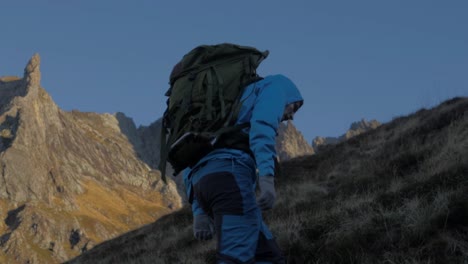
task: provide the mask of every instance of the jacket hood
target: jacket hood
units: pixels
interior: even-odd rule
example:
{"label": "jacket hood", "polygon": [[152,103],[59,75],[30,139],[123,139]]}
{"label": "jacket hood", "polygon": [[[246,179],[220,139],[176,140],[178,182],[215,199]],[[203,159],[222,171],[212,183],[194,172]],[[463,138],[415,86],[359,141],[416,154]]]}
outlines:
{"label": "jacket hood", "polygon": [[303,98],[300,92],[295,84],[288,78],[283,75],[274,75],[264,78],[267,79],[271,79],[272,82],[278,82],[281,86],[283,88],[285,99],[285,107],[290,104],[292,103],[299,102],[303,102]]}

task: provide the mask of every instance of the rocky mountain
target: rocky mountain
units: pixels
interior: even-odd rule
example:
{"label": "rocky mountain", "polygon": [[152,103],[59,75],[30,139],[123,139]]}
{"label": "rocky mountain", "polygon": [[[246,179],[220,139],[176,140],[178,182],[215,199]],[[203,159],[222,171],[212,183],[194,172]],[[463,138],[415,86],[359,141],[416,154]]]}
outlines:
{"label": "rocky mountain", "polygon": [[354,122],[351,124],[349,129],[346,133],[339,137],[317,137],[312,141],[312,146],[315,152],[316,152],[322,147],[326,145],[330,145],[337,144],[344,141],[368,131],[375,129],[381,125],[377,120],[366,121],[365,119],[360,120],[362,121]]}
{"label": "rocky mountain", "polygon": [[143,225],[153,222],[161,216],[180,208],[181,200],[173,181],[169,179],[168,186],[162,183],[159,172],[151,168],[158,156],[148,154],[153,146],[144,141],[151,139],[151,127],[136,129],[132,120],[119,113],[115,115],[90,113],[75,111],[67,112],[60,109],[40,85],[40,57],[36,54],[26,66],[23,77],[4,77],[0,79],[0,213],[4,220],[0,224],[0,263],[55,263],[64,261],[89,249],[96,244]]}
{"label": "rocky mountain", "polygon": [[[275,209],[262,213],[290,264],[307,263],[377,263],[465,263],[468,258],[468,98],[453,98],[432,109],[424,109],[397,119],[336,145],[329,145],[314,155],[308,155],[283,162],[276,184],[278,193]],[[109,263],[186,263],[199,264],[216,263],[216,241],[197,241],[193,238],[191,209],[187,206],[178,211],[163,217],[154,223],[135,230],[103,243],[67,263],[71,264],[92,263],[100,264]]]}
{"label": "rocky mountain", "polygon": [[285,123],[280,123],[278,131],[278,135],[276,139],[276,149],[278,157],[280,161],[285,161],[297,157],[307,155],[314,154],[314,150],[308,143],[300,132],[296,128],[290,120]]}

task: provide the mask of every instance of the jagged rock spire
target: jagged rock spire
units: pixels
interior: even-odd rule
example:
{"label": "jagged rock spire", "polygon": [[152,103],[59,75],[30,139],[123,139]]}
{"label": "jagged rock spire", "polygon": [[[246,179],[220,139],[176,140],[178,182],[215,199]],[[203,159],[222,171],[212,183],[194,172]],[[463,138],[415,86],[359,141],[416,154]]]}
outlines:
{"label": "jagged rock spire", "polygon": [[37,53],[32,56],[32,57],[25,68],[24,72],[24,76],[23,78],[26,83],[26,87],[27,93],[30,93],[37,94],[39,86],[40,86],[41,75],[40,70],[40,57],[38,53]]}
{"label": "jagged rock spire", "polygon": [[291,159],[295,157],[307,155],[314,154],[314,152],[312,148],[304,138],[301,132],[297,130],[293,123],[289,120],[286,124],[282,123],[279,124],[278,133],[276,140],[276,150],[278,157],[280,161],[285,161]]}

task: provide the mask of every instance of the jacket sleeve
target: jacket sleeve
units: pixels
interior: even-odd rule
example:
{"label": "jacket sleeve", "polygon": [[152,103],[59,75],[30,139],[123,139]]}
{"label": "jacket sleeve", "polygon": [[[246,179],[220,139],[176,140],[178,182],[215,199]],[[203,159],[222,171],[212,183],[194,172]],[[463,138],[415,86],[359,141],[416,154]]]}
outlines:
{"label": "jacket sleeve", "polygon": [[256,90],[257,96],[252,111],[252,115],[250,121],[250,129],[249,133],[250,147],[255,157],[259,177],[270,175],[274,176],[274,161],[276,157],[275,142],[278,127],[282,117],[286,103],[286,96],[281,86],[282,82],[271,79],[265,79],[263,85]]}

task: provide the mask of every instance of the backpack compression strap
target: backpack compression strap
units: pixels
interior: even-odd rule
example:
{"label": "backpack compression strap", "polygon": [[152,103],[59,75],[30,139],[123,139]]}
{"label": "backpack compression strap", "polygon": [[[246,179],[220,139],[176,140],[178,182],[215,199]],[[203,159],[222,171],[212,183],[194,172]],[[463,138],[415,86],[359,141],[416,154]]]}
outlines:
{"label": "backpack compression strap", "polygon": [[167,139],[167,130],[165,127],[164,121],[164,117],[163,116],[162,126],[161,124],[160,142],[161,146],[160,157],[159,169],[161,173],[161,179],[163,180],[165,184],[167,184],[166,177],[166,173],[167,153],[168,153],[166,137]]}

